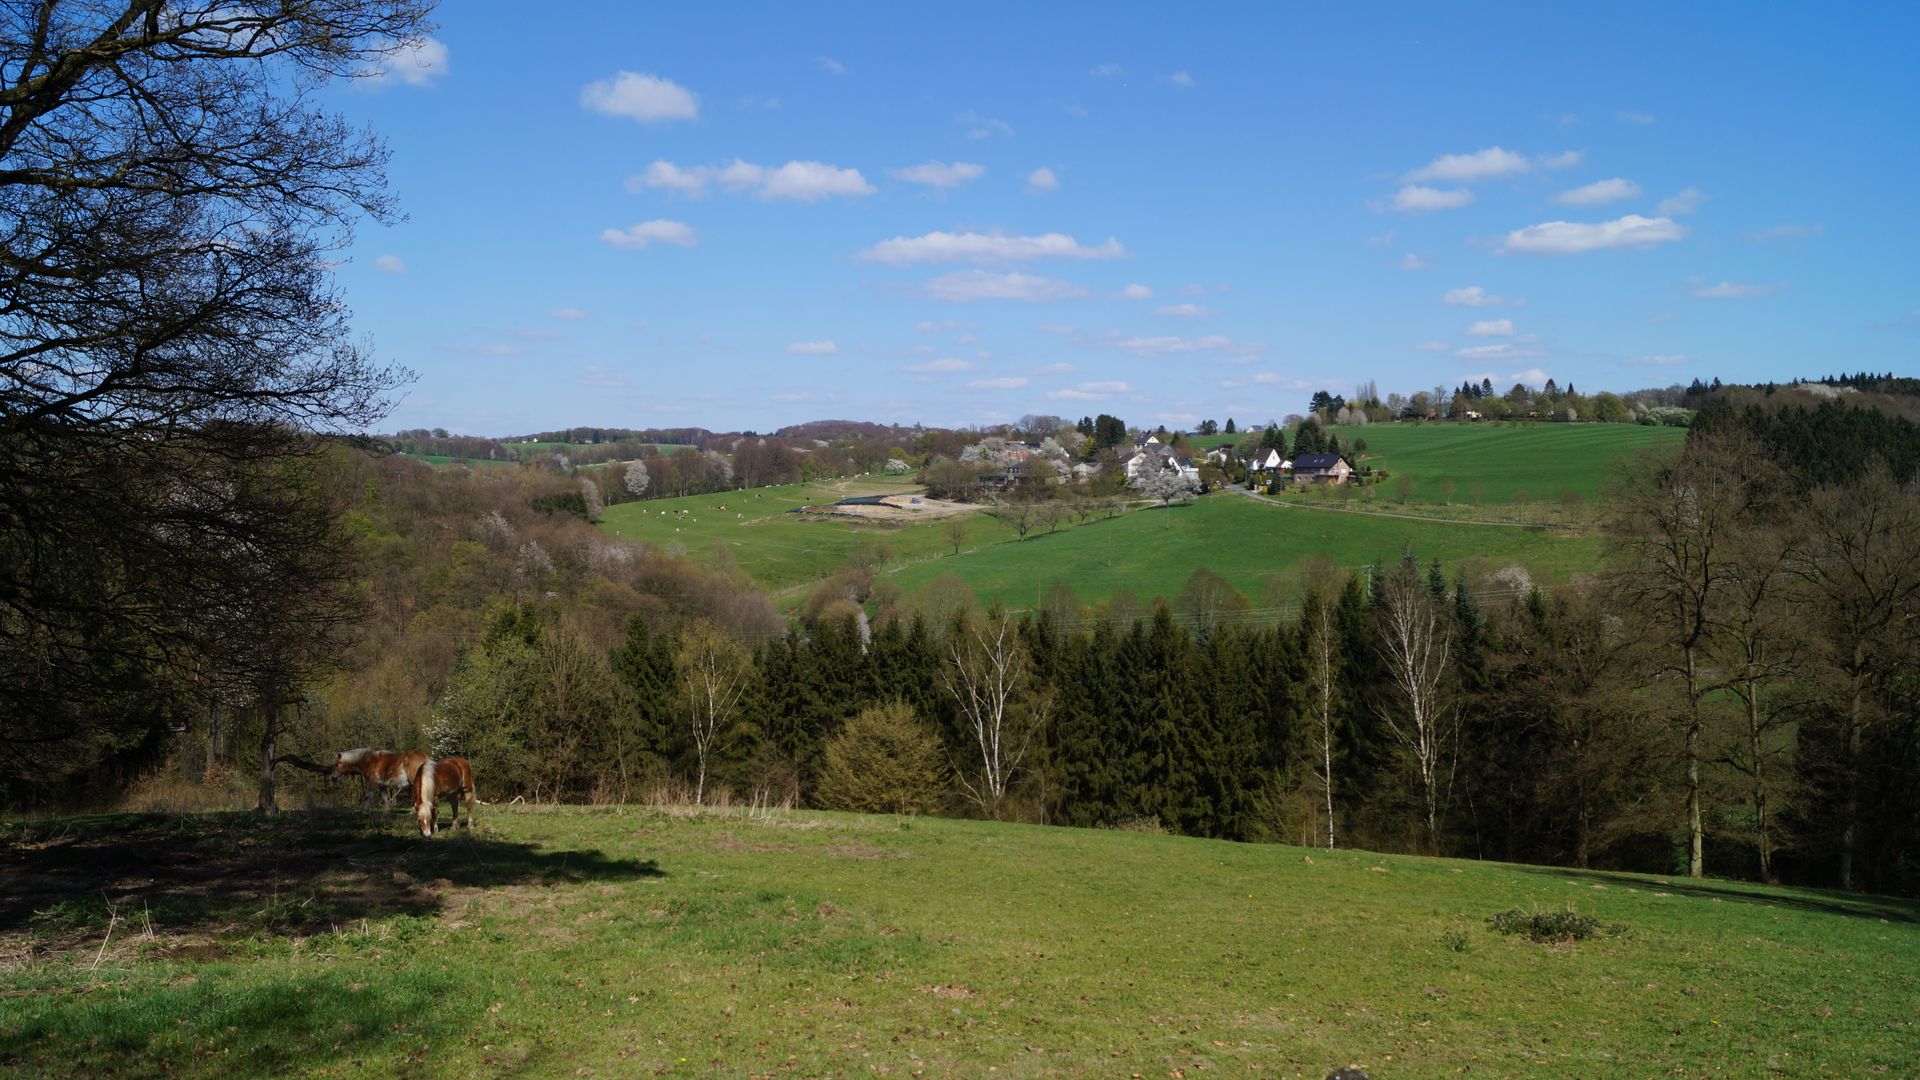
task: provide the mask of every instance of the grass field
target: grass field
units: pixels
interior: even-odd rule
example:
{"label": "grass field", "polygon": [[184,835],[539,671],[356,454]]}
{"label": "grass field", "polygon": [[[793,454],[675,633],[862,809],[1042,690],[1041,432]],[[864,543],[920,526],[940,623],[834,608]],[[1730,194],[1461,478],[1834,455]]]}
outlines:
{"label": "grass field", "polygon": [[[12,1076],[781,1076],[1322,1077],[1332,1066],[1360,1065],[1377,1077],[1910,1076],[1920,1056],[1920,907],[1906,901],[1736,884],[977,822],[800,813],[484,807],[476,835],[411,839],[397,813],[371,830],[348,814],[62,819],[0,830],[7,887],[0,896],[0,1068]],[[1577,944],[1538,944],[1487,928],[1496,911],[1571,907],[1626,929]]]}
{"label": "grass field", "polygon": [[[1551,502],[1570,492],[1580,500],[1590,502],[1602,498],[1613,463],[1646,448],[1676,446],[1685,439],[1685,429],[1624,424],[1427,423],[1423,424],[1381,424],[1336,429],[1345,447],[1363,439],[1368,447],[1357,460],[1413,482],[1409,502],[1500,505],[1520,501]],[[1204,447],[1238,442],[1243,435],[1196,437],[1195,444]],[[1385,490],[1394,492],[1391,480]]]}
{"label": "grass field", "polygon": [[1093,602],[1125,589],[1143,601],[1177,595],[1194,569],[1204,567],[1218,573],[1258,604],[1275,576],[1290,583],[1304,563],[1322,556],[1349,570],[1392,561],[1409,549],[1423,562],[1437,558],[1450,567],[1469,561],[1490,570],[1517,563],[1539,578],[1558,579],[1595,565],[1601,553],[1598,538],[1524,527],[1410,520],[1381,514],[1263,504],[1232,492],[1219,492],[1180,506],[1136,510],[1122,516],[961,555],[904,566],[893,576],[910,593],[942,575],[953,574],[967,582],[983,602],[996,598],[1013,608],[1036,606],[1046,586],[1058,580],[1070,584],[1082,602]]}
{"label": "grass field", "polygon": [[[523,442],[504,443],[510,450],[524,458],[530,458],[537,453],[554,451],[565,452],[587,449],[599,449],[607,444],[583,444],[552,442]],[[650,450],[665,455],[695,449],[688,444],[654,444],[621,442],[616,444],[636,457],[643,451]]]}
{"label": "grass field", "polygon": [[954,556],[942,524],[876,525],[787,514],[791,507],[832,502],[847,495],[918,490],[910,485],[873,480],[855,480],[625,503],[607,509],[604,526],[621,536],[680,551],[699,562],[713,563],[721,546],[761,587],[774,591],[788,607],[802,598],[804,587],[845,565],[860,545],[883,544],[891,577],[910,593],[949,573],[967,582],[983,602],[997,597],[1012,607],[1031,607],[1047,584],[1066,580],[1088,604],[1126,589],[1143,601],[1176,595],[1194,569],[1208,567],[1258,602],[1275,574],[1288,579],[1308,560],[1322,555],[1349,569],[1392,560],[1404,550],[1454,566],[1471,559],[1490,569],[1518,563],[1540,578],[1559,579],[1596,562],[1600,542],[1593,537],[1522,527],[1413,520],[1335,510],[1270,506],[1224,491],[1179,507],[1143,509],[1017,540],[1012,530],[985,514],[969,515],[961,554]]}

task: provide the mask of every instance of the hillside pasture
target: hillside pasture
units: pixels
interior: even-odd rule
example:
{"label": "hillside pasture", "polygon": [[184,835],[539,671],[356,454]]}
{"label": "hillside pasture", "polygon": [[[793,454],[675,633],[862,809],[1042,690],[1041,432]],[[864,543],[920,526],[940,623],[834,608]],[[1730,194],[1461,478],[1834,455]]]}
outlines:
{"label": "hillside pasture", "polygon": [[[0,1068],[13,1076],[490,1075],[1275,1076],[1319,1078],[1336,1066],[1362,1066],[1374,1076],[1907,1076],[1920,1058],[1920,907],[1905,900],[1718,882],[972,821],[730,810],[486,806],[475,834],[416,840],[398,811],[368,825],[359,815],[297,812],[266,821],[249,814],[68,819],[0,827],[0,861],[9,883],[0,914]],[[1488,918],[1511,909],[1588,914],[1620,932],[1545,944],[1493,932]]]}
{"label": "hillside pasture", "polygon": [[898,570],[894,577],[909,594],[950,573],[965,582],[983,603],[996,599],[1013,608],[1037,607],[1049,585],[1064,581],[1083,603],[1092,603],[1126,590],[1142,601],[1177,595],[1195,569],[1206,568],[1220,575],[1259,605],[1276,585],[1289,590],[1304,565],[1324,559],[1350,571],[1389,562],[1410,551],[1423,562],[1437,558],[1450,569],[1466,564],[1486,572],[1517,564],[1539,579],[1560,580],[1599,561],[1600,539],[1556,530],[1517,526],[1398,518],[1383,514],[1315,507],[1277,506],[1224,490],[1182,505],[1136,509],[1122,516],[988,547],[958,556],[914,563]]}

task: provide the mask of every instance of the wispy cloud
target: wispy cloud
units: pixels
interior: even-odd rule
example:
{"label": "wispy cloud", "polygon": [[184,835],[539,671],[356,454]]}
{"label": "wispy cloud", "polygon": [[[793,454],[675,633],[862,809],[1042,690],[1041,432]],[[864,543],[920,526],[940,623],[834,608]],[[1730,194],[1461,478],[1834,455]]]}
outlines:
{"label": "wispy cloud", "polygon": [[983,116],[972,110],[968,110],[956,116],[956,123],[968,128],[967,135],[968,139],[983,140],[998,136],[1011,137],[1015,133],[1013,127],[1001,119]]}
{"label": "wispy cloud", "polygon": [[1660,202],[1656,208],[1656,213],[1662,216],[1680,216],[1697,212],[1707,197],[1695,187],[1688,187],[1682,191]]}
{"label": "wispy cloud", "polygon": [[1058,190],[1059,181],[1051,167],[1041,167],[1027,173],[1028,190],[1033,192],[1050,191]]}
{"label": "wispy cloud", "polygon": [[1483,337],[1496,336],[1511,336],[1514,332],[1513,323],[1508,319],[1478,321],[1470,325],[1466,331],[1467,336]]}
{"label": "wispy cloud", "polygon": [[1531,162],[1524,156],[1495,146],[1471,153],[1442,155],[1429,163],[1404,175],[1403,180],[1410,183],[1433,181],[1456,183],[1471,183],[1526,172],[1531,168]]}
{"label": "wispy cloud", "polygon": [[380,272],[392,274],[404,274],[407,268],[403,259],[397,255],[387,254],[376,258],[373,263],[374,268]]}
{"label": "wispy cloud", "polygon": [[1209,317],[1218,314],[1217,309],[1207,308],[1191,303],[1182,303],[1160,307],[1153,314],[1160,317],[1197,318]]}
{"label": "wispy cloud", "polygon": [[1649,218],[1638,215],[1627,215],[1619,219],[1596,223],[1581,223],[1554,221],[1530,226],[1510,232],[1499,250],[1503,254],[1528,254],[1561,256],[1616,249],[1643,249],[1678,241],[1687,235],[1687,229],[1666,217]]}
{"label": "wispy cloud", "polygon": [[1616,113],[1616,117],[1622,122],[1637,125],[1650,125],[1657,122],[1657,118],[1649,113],[1634,111],[1621,111]]}
{"label": "wispy cloud", "polygon": [[1466,287],[1453,289],[1444,294],[1442,303],[1449,306],[1483,307],[1498,306],[1504,302],[1500,296],[1487,292],[1482,286],[1474,285]]}
{"label": "wispy cloud", "polygon": [[1031,302],[1079,298],[1088,295],[1086,290],[1061,280],[1016,272],[996,273],[976,269],[946,274],[928,283],[926,293],[930,298],[952,302],[967,302],[983,300],[1008,300]]}
{"label": "wispy cloud", "polygon": [[1769,284],[1742,283],[1727,281],[1723,281],[1715,285],[1695,289],[1693,295],[1700,298],[1719,299],[1749,299],[1767,296],[1781,291],[1785,286],[1777,283]]}
{"label": "wispy cloud", "polygon": [[904,365],[901,370],[914,373],[935,374],[960,373],[974,370],[975,366],[972,362],[959,358],[941,358],[936,360],[925,361]]}
{"label": "wispy cloud", "polygon": [[1149,286],[1138,283],[1130,283],[1122,288],[1119,292],[1119,298],[1133,300],[1147,300],[1153,298],[1154,292]]}
{"label": "wispy cloud", "polygon": [[716,184],[731,192],[750,192],[762,199],[788,199],[812,203],[832,196],[855,197],[873,194],[876,190],[857,169],[843,168],[816,161],[793,160],[774,168],[737,159],[724,166],[701,165],[684,167],[658,159],[643,172],[627,179],[628,191],[648,189],[664,190],[694,198],[704,195],[709,185]]}
{"label": "wispy cloud", "polygon": [[615,388],[629,386],[629,380],[624,376],[614,372],[609,372],[591,365],[575,378],[576,384],[581,386],[603,388]]}
{"label": "wispy cloud", "polygon": [[785,351],[790,354],[801,355],[837,355],[840,351],[835,341],[827,339],[821,340],[789,343]]}
{"label": "wispy cloud", "polygon": [[1430,264],[1424,259],[1415,253],[1409,252],[1404,255],[1401,264],[1402,271],[1418,271],[1427,269]]}
{"label": "wispy cloud", "polygon": [[1408,185],[1398,190],[1386,206],[1393,211],[1407,213],[1422,213],[1465,206],[1474,200],[1474,193],[1463,188],[1444,190],[1422,185]]}
{"label": "wispy cloud", "polygon": [[916,237],[894,237],[856,253],[854,258],[896,266],[944,263],[972,263],[983,264],[1032,261],[1041,259],[1104,260],[1126,257],[1128,251],[1115,239],[1110,237],[1102,244],[1084,245],[1071,236],[1060,233],[1025,236],[997,234],[933,232]]}
{"label": "wispy cloud", "polygon": [[843,63],[833,57],[821,56],[817,58],[817,63],[820,69],[835,75],[843,75],[847,73],[847,68]]}
{"label": "wispy cloud", "polygon": [[697,236],[694,230],[683,222],[664,219],[656,219],[620,229],[608,228],[601,233],[601,240],[610,246],[622,249],[644,249],[655,244],[666,244],[684,247],[691,247],[697,245]]}
{"label": "wispy cloud", "polygon": [[1636,197],[1641,194],[1641,186],[1630,180],[1616,177],[1595,182],[1563,192],[1554,197],[1554,201],[1566,205],[1584,206],[1601,204]]}
{"label": "wispy cloud", "polygon": [[976,163],[931,161],[923,164],[888,170],[889,175],[899,180],[923,185],[942,190],[951,190],[982,176],[986,170],[984,166]]}
{"label": "wispy cloud", "polygon": [[1093,77],[1106,78],[1116,77],[1124,73],[1123,67],[1118,63],[1108,62],[1096,66],[1088,72]]}
{"label": "wispy cloud", "polygon": [[1421,343],[1413,347],[1415,351],[1430,352],[1444,352],[1448,350],[1452,347],[1447,342],[1434,340]]}
{"label": "wispy cloud", "polygon": [[1021,376],[1000,377],[972,380],[966,384],[967,388],[977,390],[1006,390],[1023,388],[1029,384],[1029,379]]}
{"label": "wispy cloud", "polygon": [[1195,81],[1187,70],[1179,70],[1166,77],[1166,81],[1175,86],[1185,89],[1190,89],[1196,85]]}
{"label": "wispy cloud", "polygon": [[424,38],[399,44],[368,67],[357,73],[358,84],[376,89],[390,82],[411,86],[430,86],[450,72],[450,55],[446,44],[432,38]]}
{"label": "wispy cloud", "polygon": [[1819,224],[1783,224],[1770,227],[1755,233],[1748,234],[1746,239],[1763,243],[1768,242],[1806,240],[1820,236],[1824,233],[1824,226]]}
{"label": "wispy cloud", "polygon": [[554,309],[550,313],[551,317],[567,321],[575,321],[584,320],[590,317],[589,313],[581,309],[573,307],[563,307]]}
{"label": "wispy cloud", "polygon": [[1658,354],[1654,355],[1645,355],[1632,359],[1628,363],[1638,366],[1676,366],[1688,363],[1688,359],[1685,355],[1675,354]]}
{"label": "wispy cloud", "polygon": [[605,115],[629,118],[641,123],[653,123],[670,120],[690,120],[698,117],[698,97],[686,88],[668,79],[650,74],[621,71],[612,77],[587,84],[582,90],[580,100],[582,107]]}

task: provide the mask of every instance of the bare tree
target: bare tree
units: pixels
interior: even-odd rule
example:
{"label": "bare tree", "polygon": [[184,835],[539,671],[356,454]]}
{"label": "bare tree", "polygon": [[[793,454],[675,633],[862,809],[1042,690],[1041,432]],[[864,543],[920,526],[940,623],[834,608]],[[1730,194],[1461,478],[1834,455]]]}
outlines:
{"label": "bare tree", "polygon": [[1792,719],[1791,710],[1778,707],[1776,687],[1792,679],[1799,667],[1802,630],[1787,620],[1793,603],[1791,571],[1806,536],[1798,528],[1784,528],[1770,516],[1765,521],[1753,520],[1734,539],[1739,567],[1728,583],[1720,634],[1709,642],[1709,654],[1726,687],[1740,703],[1743,724],[1742,739],[1725,754],[1726,764],[1747,778],[1753,818],[1753,838],[1762,880],[1774,881],[1773,859],[1778,830],[1774,804],[1780,782],[1769,773],[1769,761],[1784,754],[1779,733]]}
{"label": "bare tree", "polygon": [[1337,635],[1334,619],[1334,596],[1323,590],[1309,595],[1302,622],[1307,658],[1307,682],[1313,726],[1311,738],[1313,752],[1318,761],[1316,776],[1322,789],[1326,819],[1326,847],[1331,850],[1337,845],[1334,764],[1337,743],[1334,713],[1334,705],[1338,690],[1335,654]]}
{"label": "bare tree", "polygon": [[1438,851],[1438,828],[1443,770],[1450,766],[1458,732],[1458,717],[1447,692],[1450,652],[1453,641],[1452,616],[1424,585],[1410,557],[1389,571],[1381,589],[1379,617],[1380,647],[1392,692],[1378,712],[1397,741],[1410,753],[1421,786],[1424,823],[1430,850]]}
{"label": "bare tree", "polygon": [[604,505],[598,483],[590,477],[581,477],[580,488],[585,516],[589,523],[600,524],[604,514]]}
{"label": "bare tree", "polygon": [[1038,522],[1037,506],[1033,502],[1022,499],[1001,505],[994,513],[995,518],[1015,531],[1018,539],[1023,540]]}
{"label": "bare tree", "polygon": [[704,804],[704,793],[711,757],[717,747],[724,747],[740,716],[742,698],[752,675],[752,662],[743,649],[711,623],[701,619],[680,633],[675,655],[682,705],[688,718],[697,761],[696,803]]}
{"label": "bare tree", "polygon": [[1630,612],[1645,626],[1644,641],[1653,653],[1657,671],[1680,679],[1683,697],[1674,722],[1682,729],[1690,876],[1705,875],[1705,838],[1701,768],[1705,722],[1703,700],[1717,685],[1702,667],[1704,652],[1720,629],[1727,593],[1740,573],[1736,539],[1754,516],[1774,506],[1779,474],[1762,449],[1745,437],[1716,435],[1691,437],[1681,456],[1643,456],[1622,470],[1614,499],[1621,512],[1613,542],[1619,591]]}
{"label": "bare tree", "polygon": [[1047,705],[1029,692],[1030,659],[1012,615],[996,610],[978,618],[962,610],[949,629],[940,675],[942,687],[954,698],[959,718],[980,757],[976,768],[955,770],[964,789],[989,817],[999,817],[1006,794],[1044,720]]}
{"label": "bare tree", "polygon": [[952,549],[952,553],[957,556],[966,538],[968,529],[965,517],[959,514],[952,514],[947,517],[943,525],[944,534],[945,538]]}
{"label": "bare tree", "polygon": [[1850,489],[1830,487],[1815,491],[1808,503],[1807,530],[1810,540],[1796,566],[1816,602],[1810,606],[1820,633],[1814,634],[1817,661],[1839,702],[1844,768],[1840,846],[1840,877],[1843,888],[1856,888],[1859,839],[1860,791],[1865,736],[1882,715],[1877,693],[1904,667],[1911,676],[1911,638],[1920,631],[1920,479],[1898,484],[1878,470]]}
{"label": "bare tree", "polygon": [[380,144],[316,104],[324,79],[362,73],[426,33],[426,0],[171,4],[153,0],[25,0],[0,6],[0,221],[0,497],[0,712],[11,718],[0,735],[10,767],[70,769],[153,726],[168,685],[193,658],[194,637],[233,601],[222,585],[228,549],[183,522],[188,518],[224,536],[254,532],[247,549],[272,564],[264,542],[300,542],[250,514],[246,486],[199,485],[191,474],[208,459],[267,467],[318,452],[311,432],[363,428],[381,417],[404,373],[375,362],[354,339],[330,280],[331,260],[361,214],[391,218]]}

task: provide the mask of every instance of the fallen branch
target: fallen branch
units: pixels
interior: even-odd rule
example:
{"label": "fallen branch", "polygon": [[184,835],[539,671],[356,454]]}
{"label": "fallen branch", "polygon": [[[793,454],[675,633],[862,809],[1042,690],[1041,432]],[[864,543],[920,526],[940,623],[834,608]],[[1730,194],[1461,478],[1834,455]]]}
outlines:
{"label": "fallen branch", "polygon": [[329,767],[316,764],[294,755],[280,755],[273,758],[273,764],[277,766],[284,763],[308,771],[325,774],[331,771]]}

